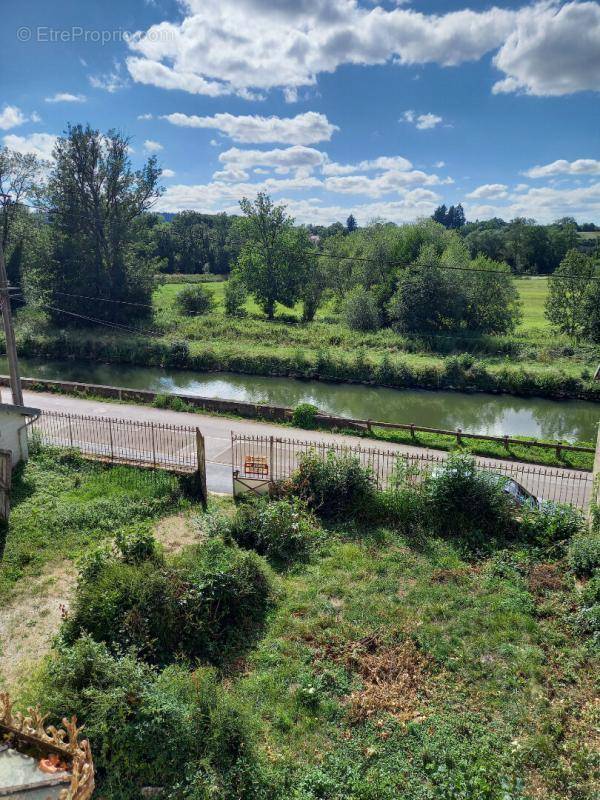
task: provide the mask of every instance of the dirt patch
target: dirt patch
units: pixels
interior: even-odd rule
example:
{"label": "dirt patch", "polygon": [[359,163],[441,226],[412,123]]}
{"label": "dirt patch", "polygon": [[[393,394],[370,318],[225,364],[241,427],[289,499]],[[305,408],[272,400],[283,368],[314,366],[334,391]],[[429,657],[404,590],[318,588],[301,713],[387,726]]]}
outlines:
{"label": "dirt patch", "polygon": [[190,518],[183,514],[178,514],[163,518],[156,525],[153,532],[157,540],[163,545],[164,549],[167,554],[177,552],[187,546],[201,542],[205,537],[202,531],[194,525]]}
{"label": "dirt patch", "polygon": [[384,644],[375,637],[362,640],[351,647],[344,659],[347,667],[360,676],[363,688],[352,692],[347,699],[350,721],[357,722],[366,720],[381,712],[389,714],[401,722],[408,722],[422,717],[423,706],[429,697],[427,665],[425,658],[417,649],[411,639],[397,645]]}
{"label": "dirt patch", "polygon": [[550,563],[540,563],[533,566],[529,575],[529,587],[531,592],[536,595],[541,595],[548,591],[557,591],[564,588],[564,580],[557,564]]}
{"label": "dirt patch", "polygon": [[70,561],[59,565],[49,566],[41,576],[28,580],[27,587],[17,594],[8,605],[0,608],[0,685],[14,692],[18,689],[19,680],[50,650],[52,639],[58,631],[64,610],[68,609],[72,592],[76,579],[76,569]]}

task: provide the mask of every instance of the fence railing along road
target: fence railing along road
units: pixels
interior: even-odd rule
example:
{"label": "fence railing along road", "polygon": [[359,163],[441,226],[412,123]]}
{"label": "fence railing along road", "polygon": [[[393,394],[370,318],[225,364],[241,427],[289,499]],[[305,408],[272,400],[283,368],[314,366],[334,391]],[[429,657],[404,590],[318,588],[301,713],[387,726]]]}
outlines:
{"label": "fence railing along road", "polygon": [[[384,489],[389,487],[392,477],[400,462],[421,476],[446,462],[447,454],[417,453],[407,453],[397,450],[335,444],[328,442],[317,443],[286,438],[232,434],[232,462],[234,478],[240,479],[248,487],[266,484],[289,478],[298,465],[302,455],[312,451],[325,460],[328,453],[349,454],[358,458],[362,465],[372,470],[379,488]],[[512,478],[534,495],[545,500],[570,504],[584,511],[588,507],[592,494],[593,479],[591,473],[493,459],[475,458],[480,469]]]}
{"label": "fence railing along road", "polygon": [[194,473],[198,468],[197,428],[190,427],[140,422],[130,420],[76,415],[65,413],[44,411],[29,430],[45,444],[58,447],[75,448],[85,455],[115,463],[158,468],[185,473]]}

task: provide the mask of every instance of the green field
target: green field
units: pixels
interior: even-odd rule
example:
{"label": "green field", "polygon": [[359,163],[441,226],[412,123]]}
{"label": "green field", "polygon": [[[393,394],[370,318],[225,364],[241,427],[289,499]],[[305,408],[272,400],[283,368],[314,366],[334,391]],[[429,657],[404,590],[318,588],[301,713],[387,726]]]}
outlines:
{"label": "green field", "polygon": [[[535,329],[550,329],[549,323],[544,315],[544,305],[548,289],[548,279],[544,277],[518,278],[516,282],[523,304],[523,319],[519,331],[527,331]],[[189,283],[163,284],[155,291],[155,304],[158,309],[171,305],[178,292]],[[217,303],[217,310],[222,311],[226,280],[221,282],[205,283],[206,288],[211,291]],[[334,305],[330,300],[320,308],[317,314],[317,320],[335,316]],[[299,320],[301,316],[300,303],[290,309],[282,306],[278,306],[279,314],[295,315]],[[260,310],[251,297],[246,303],[245,307],[248,314],[261,316]]]}
{"label": "green field", "polygon": [[550,325],[544,314],[544,308],[546,299],[548,292],[548,279],[544,277],[537,278],[517,279],[516,281],[521,299],[523,303],[523,320],[520,327],[520,331],[528,331],[534,329],[550,330]]}

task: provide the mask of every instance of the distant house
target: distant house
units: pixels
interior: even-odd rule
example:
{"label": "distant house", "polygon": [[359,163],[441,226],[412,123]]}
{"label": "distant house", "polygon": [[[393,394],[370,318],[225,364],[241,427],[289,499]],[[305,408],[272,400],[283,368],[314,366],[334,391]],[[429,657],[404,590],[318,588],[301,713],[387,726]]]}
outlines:
{"label": "distant house", "polygon": [[40,410],[29,407],[0,403],[0,450],[11,451],[13,467],[21,461],[28,459],[27,426],[40,416]]}

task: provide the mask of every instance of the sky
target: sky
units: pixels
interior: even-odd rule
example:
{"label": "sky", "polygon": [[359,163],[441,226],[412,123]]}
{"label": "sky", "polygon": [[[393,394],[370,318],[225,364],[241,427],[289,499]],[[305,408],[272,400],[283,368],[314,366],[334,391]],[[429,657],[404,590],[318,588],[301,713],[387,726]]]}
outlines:
{"label": "sky", "polygon": [[154,209],[164,211],[238,212],[238,199],[264,191],[285,205],[298,222],[329,224],[353,214],[361,225],[377,217],[399,223],[430,215],[438,204],[463,202],[468,219],[531,217],[544,224],[565,215],[600,223],[600,2],[483,3],[478,0],[117,0],[1,0],[0,144],[47,158],[68,124],[87,123],[103,131],[115,128],[131,138],[131,160],[137,169],[150,154],[158,157],[165,191]]}

